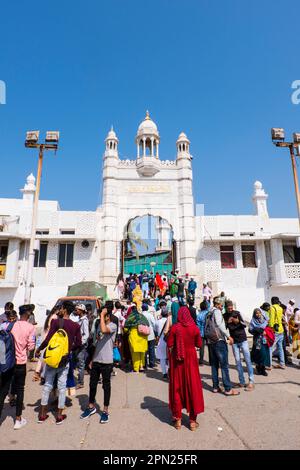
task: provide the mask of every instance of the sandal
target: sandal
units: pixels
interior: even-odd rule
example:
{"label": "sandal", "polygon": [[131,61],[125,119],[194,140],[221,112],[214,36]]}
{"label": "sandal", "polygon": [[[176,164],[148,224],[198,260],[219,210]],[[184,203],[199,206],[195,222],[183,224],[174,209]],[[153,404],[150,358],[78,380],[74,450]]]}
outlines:
{"label": "sandal", "polygon": [[240,392],[236,390],[232,389],[228,392],[224,391],[224,395],[227,396],[236,396],[240,395]]}
{"label": "sandal", "polygon": [[193,431],[197,431],[195,430],[199,427],[199,423],[194,421],[192,422],[190,422],[190,430]]}

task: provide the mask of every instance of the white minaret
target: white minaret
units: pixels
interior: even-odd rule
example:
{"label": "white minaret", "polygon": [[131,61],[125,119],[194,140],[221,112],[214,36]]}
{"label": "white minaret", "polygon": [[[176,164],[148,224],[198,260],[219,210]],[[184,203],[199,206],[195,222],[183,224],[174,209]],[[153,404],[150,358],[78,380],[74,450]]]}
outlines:
{"label": "white minaret", "polygon": [[257,180],[254,184],[254,193],[252,198],[254,205],[255,211],[255,215],[256,215],[264,217],[269,217],[268,212],[267,204],[268,194],[266,194],[261,182]]}
{"label": "white minaret", "polygon": [[105,140],[105,151],[103,157],[103,186],[102,201],[103,215],[101,221],[101,226],[103,229],[103,237],[101,241],[100,278],[100,282],[108,286],[114,284],[118,274],[117,249],[117,228],[118,224],[117,217],[117,182],[119,160],[118,151],[118,139],[112,127]]}
{"label": "white minaret", "polygon": [[19,190],[23,193],[23,200],[25,204],[29,206],[33,204],[36,187],[35,182],[36,180],[33,174],[31,173],[27,178],[23,189]]}
{"label": "white minaret", "polygon": [[171,249],[170,244],[170,230],[171,230],[170,226],[167,221],[159,217],[158,224],[156,225],[157,235],[157,244],[156,251],[166,251]]}
{"label": "white minaret", "polygon": [[196,247],[195,249],[196,236],[194,206],[192,182],[193,177],[190,150],[190,142],[185,133],[181,133],[176,143],[177,147],[177,155],[176,164],[178,171],[179,212],[180,222],[180,249],[177,253],[177,262],[183,272],[188,273],[194,277],[196,270],[195,260],[196,256]]}

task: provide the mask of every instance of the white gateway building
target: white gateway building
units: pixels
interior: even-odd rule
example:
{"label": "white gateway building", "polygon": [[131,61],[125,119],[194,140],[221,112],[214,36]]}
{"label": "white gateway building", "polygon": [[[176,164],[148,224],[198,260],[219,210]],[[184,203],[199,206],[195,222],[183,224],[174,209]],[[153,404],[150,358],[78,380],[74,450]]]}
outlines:
{"label": "white gateway building", "polygon": [[[198,282],[198,294],[201,294],[202,283],[209,283],[215,295],[222,291],[234,301],[247,320],[251,317],[253,309],[265,301],[270,301],[271,295],[277,295],[286,303],[292,297],[300,305],[300,250],[296,242],[299,232],[298,219],[270,218],[268,214],[267,196],[260,182],[255,182],[252,197],[254,209],[253,215],[226,216],[222,215],[205,216],[200,206],[195,206],[192,187],[193,180],[192,159],[190,152],[190,142],[185,134],[181,133],[177,141],[177,160],[162,160],[159,152],[160,136],[156,125],[147,113],[145,120],[139,126],[136,137],[136,159],[120,160],[118,153],[118,139],[113,129],[107,134],[103,159],[103,184],[102,205],[95,211],[61,211],[57,201],[39,201],[36,237],[39,242],[39,248],[36,252],[33,277],[32,302],[36,304],[37,320],[42,324],[46,309],[51,308],[59,297],[66,295],[69,286],[84,281],[97,281],[107,286],[109,295],[113,298],[116,279],[119,273],[139,272],[145,269],[161,272],[170,272],[178,268],[182,275],[188,274]],[[28,254],[33,203],[35,191],[35,178],[30,174],[22,191],[22,199],[0,199],[0,308],[9,300],[17,305],[24,303]]]}

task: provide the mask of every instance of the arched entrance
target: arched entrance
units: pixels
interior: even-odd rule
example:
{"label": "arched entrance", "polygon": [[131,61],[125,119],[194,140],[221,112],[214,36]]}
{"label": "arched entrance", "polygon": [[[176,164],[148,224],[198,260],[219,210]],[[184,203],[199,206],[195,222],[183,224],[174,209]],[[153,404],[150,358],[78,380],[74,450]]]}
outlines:
{"label": "arched entrance", "polygon": [[148,214],[144,216],[134,218],[129,221],[125,228],[121,249],[121,266],[123,275],[134,273],[138,274],[144,270],[162,273],[174,271],[176,264],[176,244],[174,238],[173,229],[166,219]]}

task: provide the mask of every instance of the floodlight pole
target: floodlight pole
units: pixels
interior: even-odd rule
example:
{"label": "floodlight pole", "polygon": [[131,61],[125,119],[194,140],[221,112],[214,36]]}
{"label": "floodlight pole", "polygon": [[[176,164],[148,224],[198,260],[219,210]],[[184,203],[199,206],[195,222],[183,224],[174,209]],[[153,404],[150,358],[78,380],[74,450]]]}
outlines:
{"label": "floodlight pole", "polygon": [[33,276],[33,272],[35,253],[36,225],[37,226],[38,209],[42,171],[43,157],[44,150],[54,150],[56,153],[58,146],[58,136],[55,140],[51,140],[46,138],[46,142],[41,144],[36,141],[27,141],[26,139],[25,146],[28,148],[39,148],[39,153],[38,168],[35,194],[32,214],[31,233],[29,248],[27,267],[26,279],[25,284],[25,289],[24,304],[30,304],[31,300],[31,296],[33,284],[32,280]]}
{"label": "floodlight pole", "polygon": [[289,146],[290,153],[292,165],[294,180],[295,189],[297,204],[298,215],[299,225],[299,229],[300,227],[300,200],[299,183],[297,171],[295,156],[294,150],[295,148],[293,144]]}
{"label": "floodlight pole", "polygon": [[37,175],[36,189],[34,198],[34,202],[32,215],[31,232],[28,259],[27,267],[26,282],[24,304],[30,304],[31,300],[32,282],[33,270],[35,254],[35,246],[36,230],[38,210],[41,180],[42,171],[43,155],[44,145],[40,143],[39,148],[38,170]]}
{"label": "floodlight pole", "polygon": [[295,155],[295,149],[300,145],[299,143],[291,142],[274,142],[274,144],[278,147],[287,147],[289,148],[292,166],[294,181],[295,190],[298,214],[299,228],[300,230],[300,197],[299,184],[297,170]]}

